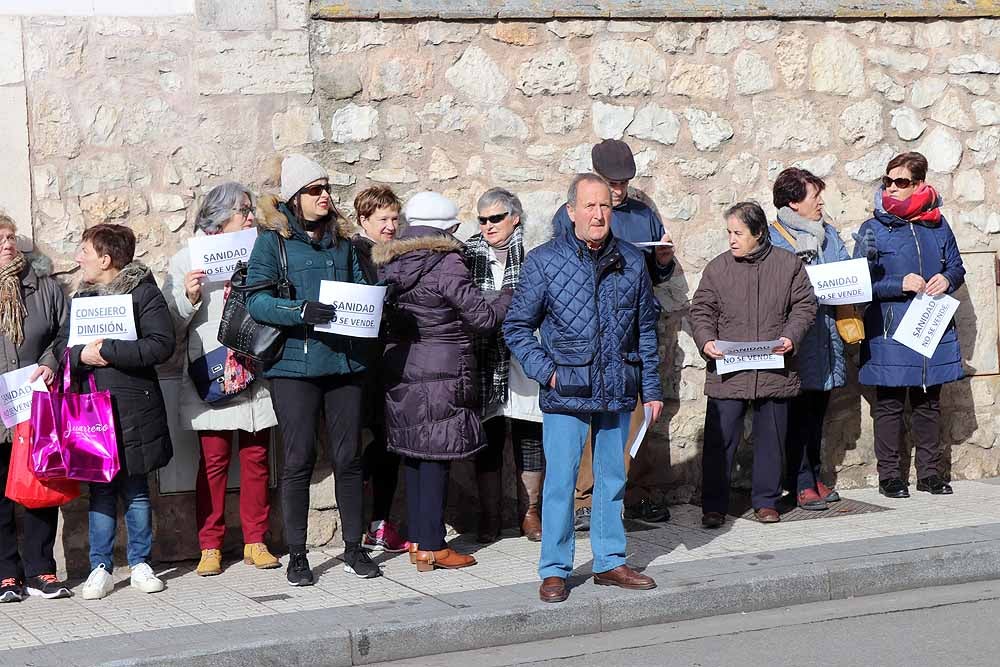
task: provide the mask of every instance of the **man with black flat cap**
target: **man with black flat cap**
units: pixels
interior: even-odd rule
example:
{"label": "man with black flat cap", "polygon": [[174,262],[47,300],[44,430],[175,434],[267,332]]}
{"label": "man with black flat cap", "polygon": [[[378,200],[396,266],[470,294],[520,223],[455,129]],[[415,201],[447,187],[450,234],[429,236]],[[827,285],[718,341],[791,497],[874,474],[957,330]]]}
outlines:
{"label": "man with black flat cap", "polygon": [[[629,181],[636,175],[636,166],[631,149],[625,142],[613,139],[605,139],[592,147],[592,164],[595,172],[606,180],[611,190],[613,211],[610,229],[614,237],[634,244],[639,243],[659,242],[670,245],[644,246],[647,270],[654,285],[664,282],[670,278],[674,270],[674,246],[657,213],[648,205],[629,195],[628,189]],[[587,447],[582,458],[577,484],[575,518],[574,526],[577,531],[589,531],[594,476],[592,469],[591,453]],[[648,498],[641,498],[641,489],[633,487],[626,490],[625,517],[655,522],[667,521],[670,515],[668,509],[653,502]],[[573,234],[573,224],[568,217],[567,208],[564,204],[558,210],[553,219],[554,232],[556,236],[566,233]],[[641,409],[633,418],[633,433],[642,416]],[[626,473],[630,467],[630,457],[626,454]]]}

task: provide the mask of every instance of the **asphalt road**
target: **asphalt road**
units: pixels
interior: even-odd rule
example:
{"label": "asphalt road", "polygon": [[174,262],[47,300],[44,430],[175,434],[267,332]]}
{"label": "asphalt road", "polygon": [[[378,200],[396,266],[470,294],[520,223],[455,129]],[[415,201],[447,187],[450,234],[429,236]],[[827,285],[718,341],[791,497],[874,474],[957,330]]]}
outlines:
{"label": "asphalt road", "polygon": [[512,665],[563,667],[659,666],[682,667],[800,667],[809,666],[826,667],[872,665],[878,667],[997,667],[1000,663],[1000,580],[820,603],[769,611],[724,616],[596,634],[384,663],[386,667],[420,666],[425,667],[496,667]]}

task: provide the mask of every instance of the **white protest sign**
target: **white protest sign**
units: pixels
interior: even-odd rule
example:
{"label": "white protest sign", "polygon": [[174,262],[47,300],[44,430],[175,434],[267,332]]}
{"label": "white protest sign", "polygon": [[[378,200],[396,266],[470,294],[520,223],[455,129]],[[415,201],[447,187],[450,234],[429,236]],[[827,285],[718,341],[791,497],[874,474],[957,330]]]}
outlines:
{"label": "white protest sign", "polygon": [[946,329],[954,316],[960,302],[946,294],[932,297],[920,292],[912,301],[892,337],[896,341],[928,358],[932,357]]}
{"label": "white protest sign", "polygon": [[33,382],[29,379],[39,366],[35,363],[23,368],[0,375],[0,416],[5,427],[12,428],[22,422],[27,421],[30,417],[33,391],[40,391],[47,392],[47,388],[40,377]]}
{"label": "white protest sign", "polygon": [[715,345],[719,352],[723,354],[724,358],[716,361],[716,372],[721,376],[729,373],[746,370],[784,369],[784,356],[772,353],[773,349],[782,345],[780,340],[773,341],[745,342],[715,341]]}
{"label": "white protest sign", "polygon": [[872,298],[872,288],[868,261],[864,258],[805,266],[806,270],[814,289],[818,302],[823,305],[841,305],[871,302]]}
{"label": "white protest sign", "polygon": [[192,270],[205,270],[205,282],[223,282],[229,280],[236,269],[236,264],[240,261],[247,263],[257,237],[257,230],[253,228],[236,232],[211,235],[196,236],[189,239],[189,246]]}
{"label": "white protest sign", "polygon": [[636,457],[645,435],[652,421],[652,407],[648,406],[643,406],[644,414],[644,418],[629,448],[629,454],[633,461]]}
{"label": "white protest sign", "polygon": [[70,305],[70,331],[69,346],[81,345],[97,339],[137,340],[137,333],[133,310],[133,302],[130,294],[120,295],[73,298]]}
{"label": "white protest sign", "polygon": [[320,282],[319,301],[334,306],[336,310],[336,318],[328,324],[315,326],[314,331],[331,333],[360,338],[378,338],[386,287],[382,286],[372,286],[325,280]]}

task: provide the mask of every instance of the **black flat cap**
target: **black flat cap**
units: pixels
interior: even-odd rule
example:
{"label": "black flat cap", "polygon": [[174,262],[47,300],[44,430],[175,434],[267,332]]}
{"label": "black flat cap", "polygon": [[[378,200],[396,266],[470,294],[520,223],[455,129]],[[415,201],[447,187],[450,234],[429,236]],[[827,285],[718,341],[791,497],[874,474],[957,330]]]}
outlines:
{"label": "black flat cap", "polygon": [[636,171],[636,165],[630,148],[624,141],[608,139],[594,145],[592,149],[592,164],[595,171],[606,179],[614,181],[627,181],[635,177]]}

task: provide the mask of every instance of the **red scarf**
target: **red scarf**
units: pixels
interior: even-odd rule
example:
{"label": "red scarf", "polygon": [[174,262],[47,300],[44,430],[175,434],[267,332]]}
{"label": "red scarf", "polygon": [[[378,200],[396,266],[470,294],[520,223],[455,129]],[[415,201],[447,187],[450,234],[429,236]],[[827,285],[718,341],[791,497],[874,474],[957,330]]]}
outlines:
{"label": "red scarf", "polygon": [[895,199],[883,191],[882,196],[882,204],[886,212],[909,222],[925,222],[936,223],[940,222],[941,216],[939,205],[939,195],[932,187],[925,183],[917,188],[910,196],[904,200]]}

